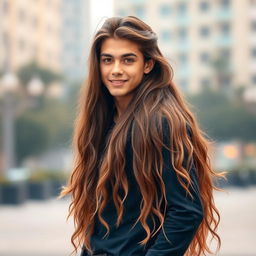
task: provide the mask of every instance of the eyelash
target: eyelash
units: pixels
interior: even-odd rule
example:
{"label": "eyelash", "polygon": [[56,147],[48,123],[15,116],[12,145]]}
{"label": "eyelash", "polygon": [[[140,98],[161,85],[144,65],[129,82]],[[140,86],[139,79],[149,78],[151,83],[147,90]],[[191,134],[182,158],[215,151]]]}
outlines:
{"label": "eyelash", "polygon": [[105,58],[101,60],[103,61],[102,62],[105,64],[109,64],[111,62],[111,58]]}
{"label": "eyelash", "polygon": [[[122,61],[126,64],[131,64],[135,62],[136,61],[132,58],[126,58]],[[112,60],[111,58],[106,58],[102,59],[102,62],[105,64],[109,64],[113,61]]]}
{"label": "eyelash", "polygon": [[132,58],[128,58],[124,59],[124,61],[126,64],[130,64],[134,62],[135,60]]}

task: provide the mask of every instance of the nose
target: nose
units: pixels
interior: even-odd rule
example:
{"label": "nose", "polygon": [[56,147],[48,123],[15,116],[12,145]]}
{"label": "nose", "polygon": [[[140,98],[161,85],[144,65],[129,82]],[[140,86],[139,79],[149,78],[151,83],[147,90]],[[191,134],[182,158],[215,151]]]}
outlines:
{"label": "nose", "polygon": [[115,61],[111,72],[113,76],[118,76],[123,74],[123,70],[119,61]]}

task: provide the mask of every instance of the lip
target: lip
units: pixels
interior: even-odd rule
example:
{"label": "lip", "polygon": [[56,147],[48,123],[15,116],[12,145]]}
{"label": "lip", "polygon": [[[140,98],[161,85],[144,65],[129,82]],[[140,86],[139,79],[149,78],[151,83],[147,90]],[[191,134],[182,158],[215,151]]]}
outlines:
{"label": "lip", "polygon": [[114,79],[116,80],[109,80],[113,86],[121,86],[127,81],[129,80]]}

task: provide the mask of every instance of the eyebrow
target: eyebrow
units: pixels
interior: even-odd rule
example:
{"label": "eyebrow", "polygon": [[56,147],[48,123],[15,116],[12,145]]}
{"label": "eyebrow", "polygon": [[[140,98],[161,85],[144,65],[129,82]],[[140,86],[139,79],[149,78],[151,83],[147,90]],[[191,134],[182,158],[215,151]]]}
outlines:
{"label": "eyebrow", "polygon": [[[126,57],[132,57],[130,56],[137,57],[137,55],[133,53],[126,53],[120,56],[123,58]],[[113,55],[107,53],[103,53],[99,56],[104,57],[113,57]]]}

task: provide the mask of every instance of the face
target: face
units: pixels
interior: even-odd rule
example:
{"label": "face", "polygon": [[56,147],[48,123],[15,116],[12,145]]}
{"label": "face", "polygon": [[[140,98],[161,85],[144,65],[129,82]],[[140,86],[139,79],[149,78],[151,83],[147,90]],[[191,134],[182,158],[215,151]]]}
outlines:
{"label": "face", "polygon": [[144,57],[139,48],[137,44],[129,40],[109,38],[104,40],[101,47],[100,58],[100,67],[101,77],[104,84],[112,96],[117,100],[128,101],[132,98],[134,90],[140,83],[143,77],[143,75],[149,73],[153,67],[153,63],[152,60],[145,62]]}

